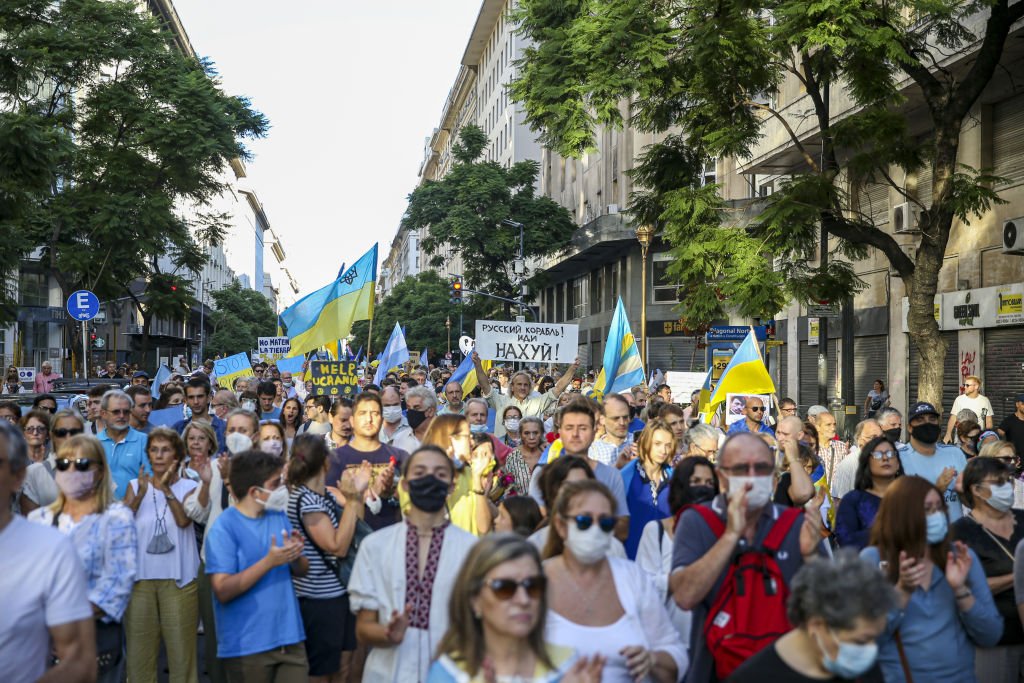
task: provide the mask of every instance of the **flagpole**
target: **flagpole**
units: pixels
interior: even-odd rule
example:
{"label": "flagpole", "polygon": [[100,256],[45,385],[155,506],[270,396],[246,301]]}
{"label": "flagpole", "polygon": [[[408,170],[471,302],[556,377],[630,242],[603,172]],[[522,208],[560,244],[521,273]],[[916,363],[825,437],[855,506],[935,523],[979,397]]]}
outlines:
{"label": "flagpole", "polygon": [[[754,337],[754,345],[760,359],[767,372],[767,365],[761,352],[756,336],[756,332],[754,326],[750,325],[750,330]],[[776,392],[772,392],[771,396],[773,404],[773,408],[777,418],[781,415],[779,404],[779,400]],[[776,425],[778,424],[778,420],[776,420]]]}
{"label": "flagpole", "polygon": [[365,356],[368,362],[371,354],[372,325],[373,321],[373,317],[372,314],[369,320],[368,336],[366,348],[366,354]]}

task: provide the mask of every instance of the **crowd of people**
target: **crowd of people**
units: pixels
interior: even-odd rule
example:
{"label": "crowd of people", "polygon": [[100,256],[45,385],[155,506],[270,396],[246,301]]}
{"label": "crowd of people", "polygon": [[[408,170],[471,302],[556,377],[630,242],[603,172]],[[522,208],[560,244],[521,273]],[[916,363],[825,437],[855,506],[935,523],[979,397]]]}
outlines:
{"label": "crowd of people", "polygon": [[[557,376],[529,370],[486,369],[475,357],[477,388],[467,394],[448,369],[415,367],[388,374],[381,387],[365,379],[355,396],[329,399],[270,365],[254,365],[254,375],[221,387],[210,363],[192,373],[185,366],[154,391],[146,374],[113,371],[78,404],[59,410],[55,396],[39,392],[30,411],[0,400],[0,512],[0,656],[6,681],[154,681],[193,682],[462,682],[793,681],[1024,681],[1024,483],[1019,455],[1024,447],[1024,393],[995,429],[977,377],[945,425],[939,408],[919,401],[901,415],[878,381],[848,442],[837,433],[836,417],[821,405],[801,413],[794,401],[747,397],[728,429],[701,421],[692,396],[674,397],[666,384],[599,397],[576,363]],[[149,424],[151,411],[181,405],[181,420],[165,427]]]}

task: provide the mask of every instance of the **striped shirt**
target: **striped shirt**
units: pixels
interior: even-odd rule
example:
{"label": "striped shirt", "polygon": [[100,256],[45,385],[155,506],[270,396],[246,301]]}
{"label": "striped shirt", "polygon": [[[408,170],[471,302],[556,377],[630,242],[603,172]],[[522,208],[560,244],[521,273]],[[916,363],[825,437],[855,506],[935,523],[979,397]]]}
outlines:
{"label": "striped shirt", "polygon": [[336,529],[340,518],[340,508],[330,499],[303,485],[298,487],[291,493],[287,514],[293,528],[302,532],[305,540],[303,554],[309,562],[309,569],[305,576],[291,576],[296,595],[301,598],[328,599],[342,596],[346,591],[335,571],[324,562],[324,555],[330,557],[330,553],[320,551],[315,546],[306,529],[300,521],[299,516],[319,512],[327,515]]}

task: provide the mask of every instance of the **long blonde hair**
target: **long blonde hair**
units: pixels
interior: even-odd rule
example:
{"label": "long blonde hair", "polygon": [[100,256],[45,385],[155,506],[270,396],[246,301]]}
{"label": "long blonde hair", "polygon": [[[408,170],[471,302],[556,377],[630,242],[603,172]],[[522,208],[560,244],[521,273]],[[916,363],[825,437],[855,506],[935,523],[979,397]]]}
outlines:
{"label": "long blonde hair", "polygon": [[[68,438],[61,446],[55,457],[72,459],[84,457],[97,461],[100,465],[97,481],[94,482],[94,493],[96,500],[97,513],[103,513],[114,501],[112,487],[112,476],[106,459],[105,450],[99,440],[91,435],[79,434]],[[62,512],[66,502],[65,494],[58,488],[58,495],[55,501],[49,508],[52,513],[56,515]]]}

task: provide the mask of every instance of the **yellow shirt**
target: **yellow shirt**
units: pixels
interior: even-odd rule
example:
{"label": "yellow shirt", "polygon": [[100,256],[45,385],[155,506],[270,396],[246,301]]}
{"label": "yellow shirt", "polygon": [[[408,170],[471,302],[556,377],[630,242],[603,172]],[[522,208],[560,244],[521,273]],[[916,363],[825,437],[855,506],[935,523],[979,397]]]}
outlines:
{"label": "yellow shirt", "polygon": [[[482,536],[484,532],[478,527],[476,513],[479,505],[487,505],[485,497],[472,494],[472,470],[470,465],[466,464],[462,469],[457,471],[453,491],[449,496],[447,502],[449,517],[452,524],[476,536]],[[398,486],[400,506],[403,514],[407,513],[411,503],[407,492],[404,487]],[[493,471],[494,466],[493,461],[487,472]]]}

